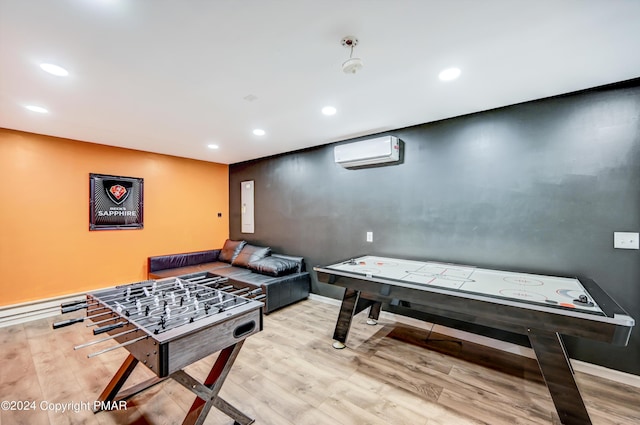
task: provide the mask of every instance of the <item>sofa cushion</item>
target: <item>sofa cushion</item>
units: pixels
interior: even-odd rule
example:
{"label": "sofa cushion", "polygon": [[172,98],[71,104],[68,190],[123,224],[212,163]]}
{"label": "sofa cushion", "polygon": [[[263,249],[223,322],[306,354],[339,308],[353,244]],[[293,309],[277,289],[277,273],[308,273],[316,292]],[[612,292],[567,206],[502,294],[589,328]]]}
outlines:
{"label": "sofa cushion", "polygon": [[148,257],[148,271],[152,272],[160,270],[177,268],[217,261],[220,250],[212,250],[165,255]]}
{"label": "sofa cushion", "polygon": [[259,260],[248,264],[248,268],[262,274],[264,274],[276,277],[282,276],[296,272],[299,266],[298,262],[284,258],[271,256],[269,256]]}
{"label": "sofa cushion", "polygon": [[298,266],[297,272],[304,272],[305,270],[304,258],[299,256],[293,256],[289,255],[277,254],[273,253],[272,256],[274,257],[281,258],[292,261],[297,262]]}
{"label": "sofa cushion", "polygon": [[232,268],[232,266],[227,263],[221,262],[209,262],[182,267],[155,271],[151,271],[147,274],[149,279],[161,279],[169,277],[179,276],[205,271],[219,270],[227,268]]}
{"label": "sofa cushion", "polygon": [[211,271],[215,274],[222,277],[231,277],[235,278],[236,276],[245,275],[256,274],[248,269],[243,267],[229,266],[228,267],[220,268]]}
{"label": "sofa cushion", "polygon": [[270,255],[271,251],[270,247],[263,247],[246,244],[232,262],[232,265],[237,266],[244,267],[248,267],[249,263],[257,261],[262,259]]}
{"label": "sofa cushion", "polygon": [[241,250],[246,244],[246,241],[234,241],[227,239],[225,242],[223,247],[220,252],[218,259],[224,262],[230,263],[234,260]]}

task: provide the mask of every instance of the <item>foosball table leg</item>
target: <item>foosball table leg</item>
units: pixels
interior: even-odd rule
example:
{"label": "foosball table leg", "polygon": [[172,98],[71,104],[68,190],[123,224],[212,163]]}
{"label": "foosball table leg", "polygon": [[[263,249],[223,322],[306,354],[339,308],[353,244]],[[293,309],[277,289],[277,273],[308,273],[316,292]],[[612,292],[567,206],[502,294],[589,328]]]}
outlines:
{"label": "foosball table leg", "polygon": [[[114,376],[97,399],[97,401],[103,402],[106,401],[113,401],[127,379],[138,364],[138,360],[132,355],[130,353]],[[101,410],[98,409],[93,411],[96,413]]]}
{"label": "foosball table leg", "polygon": [[255,421],[247,416],[236,408],[221,398],[218,394],[243,344],[243,340],[222,350],[219,355],[204,383],[201,384],[185,372],[181,370],[171,375],[172,378],[196,394],[197,396],[183,422],[183,425],[201,425],[203,424],[210,409],[215,406],[219,410],[233,419],[235,424],[242,425],[247,425],[251,424]]}
{"label": "foosball table leg", "polygon": [[103,409],[100,407],[106,404],[113,401],[125,400],[142,391],[162,381],[167,378],[161,378],[155,377],[134,386],[124,391],[120,391],[122,387],[139,362],[133,355],[129,354],[119,369],[105,388],[96,401],[101,402],[95,404],[100,406],[92,412],[97,413]]}

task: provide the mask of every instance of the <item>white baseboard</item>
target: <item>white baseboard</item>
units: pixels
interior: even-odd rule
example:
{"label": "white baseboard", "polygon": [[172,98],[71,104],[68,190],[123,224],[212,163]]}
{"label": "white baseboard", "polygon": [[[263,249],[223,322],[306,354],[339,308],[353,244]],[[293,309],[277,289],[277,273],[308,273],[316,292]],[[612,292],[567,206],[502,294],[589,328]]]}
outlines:
{"label": "white baseboard", "polygon": [[[391,320],[427,330],[431,329],[438,333],[467,341],[519,355],[531,358],[535,358],[535,354],[531,348],[525,347],[467,332],[425,322],[417,319],[382,311],[380,317],[384,319]],[[640,376],[627,373],[585,362],[573,359],[571,359],[572,368],[577,371],[639,388],[640,388]],[[341,301],[339,300],[314,294],[310,294],[309,299],[333,305],[341,306]]]}
{"label": "white baseboard", "polygon": [[330,304],[335,306],[339,306],[341,305],[341,301],[337,299],[332,298],[319,295],[318,294],[310,293],[308,297],[309,299],[325,303],[326,304]]}
{"label": "white baseboard", "polygon": [[[86,300],[86,291],[61,296],[38,300],[17,304],[4,306],[0,306],[0,328],[54,316],[61,314],[61,304],[68,302]],[[114,287],[110,286],[91,290],[96,291]]]}
{"label": "white baseboard", "polygon": [[61,311],[60,305],[63,303],[85,299],[85,292],[40,300],[0,307],[0,327],[10,326],[31,321],[59,315]]}

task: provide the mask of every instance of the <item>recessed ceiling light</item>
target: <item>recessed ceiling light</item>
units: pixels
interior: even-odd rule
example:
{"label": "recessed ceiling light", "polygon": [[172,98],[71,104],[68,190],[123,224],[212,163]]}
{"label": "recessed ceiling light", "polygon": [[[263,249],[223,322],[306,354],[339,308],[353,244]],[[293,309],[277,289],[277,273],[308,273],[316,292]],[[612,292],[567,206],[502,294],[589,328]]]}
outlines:
{"label": "recessed ceiling light", "polygon": [[210,149],[214,149],[212,150],[219,149],[219,146],[215,144],[209,144],[206,146]]}
{"label": "recessed ceiling light", "polygon": [[324,106],[326,107],[322,108],[322,113],[325,115],[330,116],[336,114],[337,111],[335,107],[331,106]]}
{"label": "recessed ceiling light", "polygon": [[53,75],[60,76],[68,76],[68,73],[69,74],[67,70],[59,66],[52,64],[47,63],[44,63],[40,64],[41,69]]}
{"label": "recessed ceiling light", "polygon": [[254,135],[259,136],[263,136],[267,133],[264,130],[260,129],[254,129],[253,132]]}
{"label": "recessed ceiling light", "polygon": [[439,79],[443,81],[450,81],[455,79],[459,77],[461,71],[459,68],[451,67],[453,68],[449,68],[442,70],[439,74]]}
{"label": "recessed ceiling light", "polygon": [[42,107],[32,105],[29,105],[25,106],[25,108],[31,111],[39,113],[47,113],[50,112],[46,109]]}

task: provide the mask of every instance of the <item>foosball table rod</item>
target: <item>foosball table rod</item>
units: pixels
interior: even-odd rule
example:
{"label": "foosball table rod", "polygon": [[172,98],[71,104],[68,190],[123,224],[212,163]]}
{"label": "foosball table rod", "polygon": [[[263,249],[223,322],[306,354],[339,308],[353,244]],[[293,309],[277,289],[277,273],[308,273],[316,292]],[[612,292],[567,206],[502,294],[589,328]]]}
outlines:
{"label": "foosball table rod", "polygon": [[[107,332],[117,328],[122,327],[128,324],[128,322],[122,321],[117,323],[97,328],[93,331],[94,335]],[[89,346],[100,342],[104,342],[110,339],[112,339],[137,330],[138,329],[132,329],[109,337],[87,343],[74,347],[75,350]],[[87,356],[89,357],[93,357],[104,352],[111,351],[111,349],[117,348],[128,345],[133,342],[129,341],[123,345],[120,345],[110,349]],[[114,317],[103,321],[97,322],[91,325],[96,325],[120,318],[116,316]],[[260,300],[267,297],[263,294],[249,299],[253,300]],[[227,300],[213,304],[211,307],[224,304],[232,300]],[[246,301],[239,304],[228,307],[228,309],[232,309],[238,306],[246,304]],[[262,291],[259,288],[251,292],[258,294]],[[189,312],[181,315],[177,315],[173,317],[180,317],[193,313]],[[134,341],[145,339],[142,337]],[[210,299],[216,298],[214,297]]]}
{"label": "foosball table rod", "polygon": [[87,358],[92,358],[105,353],[130,345],[147,338],[149,337],[148,335],[144,335],[144,336],[139,337],[129,341],[104,349],[97,352],[91,353],[87,355]]}
{"label": "foosball table rod", "polygon": [[[191,298],[199,302],[204,304],[204,309],[208,309],[219,305],[227,303],[233,300],[225,300],[212,304],[206,304],[207,300],[208,301],[214,300],[222,296],[217,293],[207,298],[198,299],[197,297]],[[112,311],[110,312],[115,315],[110,318],[87,324],[86,326],[89,327],[99,326],[99,325],[113,321],[121,318]],[[194,312],[186,312],[181,314],[177,314],[173,316],[174,318],[186,316]],[[142,317],[142,313],[135,313],[132,317],[135,317],[136,314],[142,318],[149,317],[146,313]],[[71,324],[82,320],[76,319],[71,319]],[[97,331],[97,329],[94,334],[105,332],[106,330]],[[140,308],[141,307],[146,307],[150,304],[141,304]],[[133,308],[137,308],[138,307],[130,306]],[[245,291],[248,288],[244,288]]]}
{"label": "foosball table rod", "polygon": [[84,348],[100,343],[105,342],[130,333],[132,332],[139,331],[139,329],[135,328],[117,334],[111,335],[107,337],[81,344],[74,347],[74,350],[76,350]]}
{"label": "foosball table rod", "polygon": [[68,326],[73,324],[82,322],[87,319],[91,319],[102,316],[115,313],[113,311],[105,307],[102,309],[109,310],[102,313],[96,314],[88,316],[80,317],[53,323],[52,326],[53,329],[59,329],[57,328]]}

